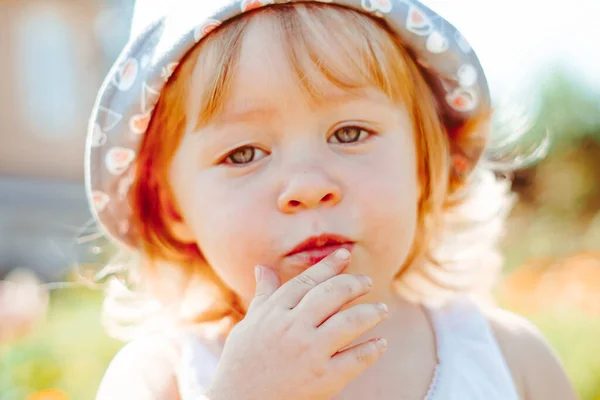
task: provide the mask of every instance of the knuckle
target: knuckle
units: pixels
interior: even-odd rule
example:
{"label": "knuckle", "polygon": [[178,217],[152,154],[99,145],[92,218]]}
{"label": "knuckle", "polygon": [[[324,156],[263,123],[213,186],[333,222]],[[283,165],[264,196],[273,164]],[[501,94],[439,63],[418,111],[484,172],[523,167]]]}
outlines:
{"label": "knuckle", "polygon": [[321,360],[315,358],[315,359],[311,360],[310,365],[310,369],[311,373],[314,377],[318,379],[322,378],[326,375],[327,371],[327,367],[326,366]]}
{"label": "knuckle", "polygon": [[344,321],[346,325],[353,327],[358,327],[361,325],[362,319],[359,314],[355,313],[349,313],[344,317]]}
{"label": "knuckle", "polygon": [[314,287],[318,284],[317,283],[314,278],[313,279],[310,275],[304,274],[300,274],[293,278],[295,282],[301,285],[310,287]]}
{"label": "knuckle", "polygon": [[366,277],[362,276],[355,276],[353,280],[352,281],[352,290],[355,292],[363,292],[370,286]]}
{"label": "knuckle", "polygon": [[350,276],[346,275],[341,275],[324,282],[328,285],[324,285],[324,290],[329,293],[336,293],[344,295],[350,297],[355,295],[359,293],[363,290],[363,285],[360,280],[355,277]]}
{"label": "knuckle", "polygon": [[303,335],[296,333],[285,336],[286,340],[295,344],[287,352],[288,356],[294,359],[301,359],[305,357],[313,351],[313,343],[310,341]]}
{"label": "knuckle", "polygon": [[346,295],[350,296],[357,292],[360,288],[360,287],[354,279],[343,279],[347,277],[341,277],[339,287],[340,287],[339,291],[345,295]]}
{"label": "knuckle", "polygon": [[[300,358],[308,351],[310,351],[310,344],[305,341],[301,340],[295,340],[295,344],[294,347],[289,350],[288,355],[291,357],[296,358]],[[291,336],[287,338],[291,341],[295,338],[298,338],[298,335],[291,335]]]}
{"label": "knuckle", "polygon": [[254,297],[258,299],[266,297],[267,294],[267,290],[264,288],[257,288],[255,293]]}
{"label": "knuckle", "polygon": [[295,326],[295,321],[291,318],[287,318],[283,317],[279,319],[279,330],[280,334],[284,336],[293,334]]}
{"label": "knuckle", "polygon": [[374,344],[370,343],[369,344],[365,346],[361,346],[358,350],[356,356],[358,362],[362,364],[368,364],[373,360],[374,356],[376,353],[376,347]]}
{"label": "knuckle", "polygon": [[327,281],[322,284],[323,286],[323,291],[326,293],[330,294],[335,293],[336,289],[335,283],[330,280],[328,281]]}
{"label": "knuckle", "polygon": [[286,343],[294,343],[295,353],[301,354],[313,347],[313,341],[312,336],[308,326],[294,318],[285,316],[287,317],[280,317],[276,331],[279,338]]}
{"label": "knuckle", "polygon": [[336,269],[336,261],[331,257],[327,257],[321,261],[321,263],[325,269],[326,269],[331,273],[335,273]]}

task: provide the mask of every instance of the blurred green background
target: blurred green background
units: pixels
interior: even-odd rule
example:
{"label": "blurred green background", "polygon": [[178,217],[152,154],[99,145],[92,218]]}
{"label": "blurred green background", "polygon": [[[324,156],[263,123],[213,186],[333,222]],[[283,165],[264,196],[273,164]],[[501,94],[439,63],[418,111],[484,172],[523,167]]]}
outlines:
{"label": "blurred green background", "polygon": [[[499,31],[505,27],[493,17],[498,9],[466,0],[451,2],[454,19],[470,38],[477,35],[473,44],[490,74],[490,85],[496,98],[533,108],[527,134],[536,138],[548,129],[553,142],[548,157],[537,165],[514,173],[513,188],[520,198],[510,218],[503,244],[506,253],[505,280],[498,286],[498,303],[531,319],[540,328],[557,351],[582,400],[600,400],[600,192],[600,44],[580,43],[577,39],[593,37],[592,16],[585,24],[584,18],[597,0],[571,2],[571,7],[579,9],[576,24],[564,29],[550,17],[563,14],[560,8],[537,9],[535,1],[520,1],[521,15],[530,25],[517,24],[512,37]],[[17,266],[32,269],[46,283],[68,279],[74,263],[87,259],[75,241],[89,218],[82,185],[82,152],[86,120],[99,84],[127,38],[133,5],[131,0],[94,1],[90,0],[0,0],[0,5],[0,44],[0,51],[9,55],[0,67],[3,79],[0,98],[0,277]],[[100,323],[101,291],[81,288],[52,291],[47,321],[28,337],[0,348],[0,400],[38,398],[92,400],[104,370],[122,344],[107,337]],[[526,28],[548,33],[528,38],[517,30]],[[441,0],[430,0],[431,5],[448,9],[451,3]],[[475,21],[466,20],[469,11],[484,15]],[[573,27],[587,28],[588,37]],[[559,44],[558,38],[574,33]]]}

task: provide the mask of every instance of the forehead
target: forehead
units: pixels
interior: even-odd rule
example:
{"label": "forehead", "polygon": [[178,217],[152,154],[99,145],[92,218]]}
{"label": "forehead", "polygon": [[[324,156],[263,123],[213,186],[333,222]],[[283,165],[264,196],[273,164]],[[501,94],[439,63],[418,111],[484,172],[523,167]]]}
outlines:
{"label": "forehead", "polygon": [[333,98],[342,97],[348,94],[348,90],[335,85],[318,66],[318,61],[312,59],[307,52],[297,52],[297,47],[285,42],[285,37],[279,24],[272,18],[262,18],[258,16],[249,22],[242,39],[238,63],[232,82],[230,97],[233,102],[237,98],[242,100],[247,96],[254,99],[267,97],[277,102],[284,101],[292,97],[297,98],[301,96],[312,102],[318,99],[311,99],[305,89],[308,81],[322,93],[324,98]]}
{"label": "forehead", "polygon": [[[310,107],[317,107],[326,102],[335,103],[357,98],[377,98],[377,100],[389,100],[386,95],[363,75],[363,71],[341,68],[347,55],[331,50],[326,54],[315,54],[311,42],[307,43],[307,48],[302,48],[303,40],[286,41],[280,22],[272,18],[262,18],[258,16],[249,22],[242,38],[238,63],[231,83],[230,92],[226,99],[226,106],[253,106],[248,102],[260,102],[284,105],[291,101],[304,100]],[[337,81],[336,75],[345,75],[347,81],[344,85]],[[339,59],[341,63],[332,68],[332,58]]]}
{"label": "forehead", "polygon": [[264,19],[259,16],[250,20],[242,38],[238,62],[234,72],[231,89],[231,96],[241,95],[241,92],[250,92],[254,95],[259,95],[262,91],[283,86],[293,87],[295,82],[293,71],[285,53],[281,40],[277,34],[277,27],[271,19]]}

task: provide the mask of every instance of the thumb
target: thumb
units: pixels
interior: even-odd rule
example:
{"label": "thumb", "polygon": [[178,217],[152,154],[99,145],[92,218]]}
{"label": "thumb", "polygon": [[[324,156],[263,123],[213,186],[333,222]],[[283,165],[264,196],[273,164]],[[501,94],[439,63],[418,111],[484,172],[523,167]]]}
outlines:
{"label": "thumb", "polygon": [[280,287],[280,280],[277,274],[270,268],[263,265],[257,265],[255,269],[256,286],[255,295],[248,308],[248,313],[268,300],[273,293]]}

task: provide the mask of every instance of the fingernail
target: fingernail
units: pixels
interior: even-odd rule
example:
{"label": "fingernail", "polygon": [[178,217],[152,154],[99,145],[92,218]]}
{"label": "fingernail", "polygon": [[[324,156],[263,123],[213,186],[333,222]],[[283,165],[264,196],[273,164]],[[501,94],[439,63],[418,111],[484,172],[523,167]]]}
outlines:
{"label": "fingernail", "polygon": [[350,253],[347,249],[343,248],[337,251],[335,255],[338,259],[344,261],[349,259],[350,257]]}
{"label": "fingernail", "polygon": [[257,283],[262,279],[263,274],[263,270],[261,266],[260,265],[256,265],[258,266],[255,266],[255,279]]}
{"label": "fingernail", "polygon": [[385,313],[389,312],[388,311],[388,306],[384,303],[378,303],[378,307]]}

